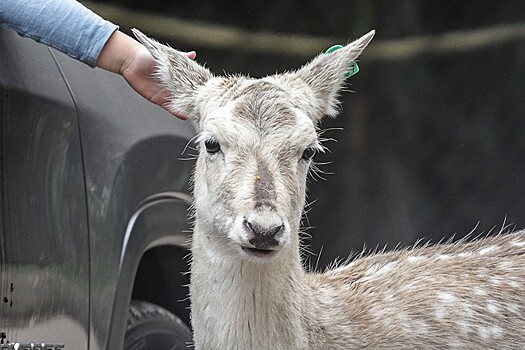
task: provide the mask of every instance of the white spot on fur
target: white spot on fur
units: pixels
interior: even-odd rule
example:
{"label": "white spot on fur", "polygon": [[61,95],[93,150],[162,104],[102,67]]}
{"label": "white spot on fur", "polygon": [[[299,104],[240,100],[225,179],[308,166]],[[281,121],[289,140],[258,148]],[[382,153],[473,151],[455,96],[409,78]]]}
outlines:
{"label": "white spot on fur", "polygon": [[404,329],[408,330],[412,327],[411,326],[412,323],[410,318],[406,313],[402,312],[398,312],[396,316],[397,319],[399,323],[400,324],[402,325]]}
{"label": "white spot on fur", "polygon": [[466,320],[459,320],[457,323],[459,329],[461,333],[465,335],[470,333],[471,327],[470,323],[465,321]]}
{"label": "white spot on fur", "polygon": [[450,349],[462,349],[463,347],[463,345],[459,342],[455,340],[453,340],[449,342],[448,347]]}
{"label": "white spot on fur", "polygon": [[498,338],[499,338],[503,335],[503,331],[501,327],[498,325],[493,325],[491,328],[492,333],[493,337]]}
{"label": "white spot on fur", "polygon": [[502,269],[503,270],[512,270],[513,268],[513,264],[511,262],[507,261],[503,261],[499,263],[498,264],[498,268]]}
{"label": "white spot on fur", "polygon": [[500,285],[502,281],[501,278],[495,277],[491,277],[489,280],[489,282],[497,286],[499,286]]}
{"label": "white spot on fur", "polygon": [[488,295],[487,291],[483,289],[478,287],[474,287],[474,294],[478,296],[484,296]]}
{"label": "white spot on fur", "polygon": [[395,262],[390,262],[383,266],[379,271],[381,271],[381,273],[384,273],[392,271],[397,265],[397,263]]}
{"label": "white spot on fur", "polygon": [[373,306],[371,308],[370,306],[369,312],[373,318],[380,320],[384,319],[384,315],[383,310],[377,307]]}
{"label": "white spot on fur", "polygon": [[490,339],[490,330],[485,327],[479,327],[478,330],[478,334],[480,338],[486,341]]}
{"label": "white spot on fur", "polygon": [[510,303],[506,305],[506,309],[510,312],[514,313],[515,314],[519,314],[520,312],[520,308],[518,304],[514,303]]}
{"label": "white spot on fur", "polygon": [[411,256],[407,257],[406,261],[409,262],[413,263],[418,262],[420,262],[426,259],[425,257],[419,256]]}
{"label": "white spot on fur", "polygon": [[507,280],[507,284],[510,288],[517,289],[521,288],[521,284],[519,282],[512,280],[508,281]]}
{"label": "white spot on fur", "polygon": [[456,299],[456,298],[453,294],[446,292],[440,292],[439,294],[438,292],[438,297],[442,302],[447,303],[453,303]]}
{"label": "white spot on fur", "polygon": [[457,257],[464,258],[468,258],[472,257],[473,254],[469,252],[462,252],[458,254],[457,253]]}
{"label": "white spot on fur", "polygon": [[492,314],[496,314],[499,313],[499,306],[498,306],[496,301],[492,300],[489,300],[486,305],[487,311]]}
{"label": "white spot on fur", "polygon": [[429,332],[429,324],[426,322],[422,320],[418,320],[414,319],[415,320],[411,320],[410,325],[413,329],[417,329],[417,331],[421,334],[425,334]]}
{"label": "white spot on fur", "polygon": [[437,306],[435,310],[435,317],[439,320],[440,320],[446,317],[447,314],[446,309],[440,306]]}
{"label": "white spot on fur", "polygon": [[490,246],[486,247],[480,250],[479,253],[481,255],[485,255],[496,250],[497,250],[498,247],[494,246]]}
{"label": "white spot on fur", "polygon": [[393,303],[395,299],[394,296],[395,295],[391,292],[390,292],[386,294],[385,293],[384,300],[387,303]]}
{"label": "white spot on fur", "polygon": [[365,274],[366,276],[370,276],[374,274],[379,268],[379,265],[377,264],[371,264],[367,269]]}
{"label": "white spot on fur", "polygon": [[516,247],[521,248],[525,246],[525,241],[521,241],[521,240],[516,239],[511,242],[512,247],[513,246]]}
{"label": "white spot on fur", "polygon": [[479,327],[478,330],[478,334],[480,338],[486,341],[496,338],[500,338],[502,337],[504,333],[502,328],[498,325],[492,325],[494,326],[484,327]]}
{"label": "white spot on fur", "polygon": [[385,274],[390,272],[396,267],[397,263],[395,262],[389,262],[389,263],[382,265],[384,264],[373,264],[368,268],[366,272],[366,276],[380,275]]}

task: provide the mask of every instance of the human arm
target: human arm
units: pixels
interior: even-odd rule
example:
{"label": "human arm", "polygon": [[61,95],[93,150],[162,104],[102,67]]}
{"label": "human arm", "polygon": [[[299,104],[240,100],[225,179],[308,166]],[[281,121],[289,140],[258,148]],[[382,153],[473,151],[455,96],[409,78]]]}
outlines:
{"label": "human arm", "polygon": [[24,36],[52,47],[64,53],[93,67],[103,47],[118,26],[102,18],[91,11],[75,0],[0,0],[0,25],[13,30]]}
{"label": "human arm", "polygon": [[[0,0],[0,26],[14,30],[20,34],[64,52],[68,55],[93,67],[97,66],[103,69],[122,75],[131,87],[141,95],[150,101],[170,111],[167,107],[170,96],[164,88],[157,83],[152,74],[155,70],[156,62],[149,52],[140,43],[118,30],[118,26],[102,18],[76,1],[72,0]],[[196,53],[190,52],[188,56],[193,59]],[[187,119],[184,115],[175,115],[182,119]]]}

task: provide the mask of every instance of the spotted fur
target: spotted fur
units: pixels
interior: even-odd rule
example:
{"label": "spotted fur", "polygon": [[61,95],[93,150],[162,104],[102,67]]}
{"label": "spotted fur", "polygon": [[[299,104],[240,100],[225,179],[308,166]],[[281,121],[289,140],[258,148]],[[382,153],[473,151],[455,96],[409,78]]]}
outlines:
{"label": "spotted fur", "polygon": [[[521,232],[483,239],[473,243],[444,244],[371,255],[321,273],[307,273],[303,268],[300,253],[299,226],[305,200],[306,178],[310,163],[308,149],[322,150],[317,134],[317,125],[323,116],[337,114],[338,98],[349,64],[356,59],[372,38],[372,32],[331,54],[321,54],[297,71],[256,79],[241,76],[218,77],[180,53],[156,42],[137,32],[137,36],[160,62],[157,76],[173,93],[172,108],[191,117],[197,127],[199,151],[194,180],[195,222],[192,246],[191,295],[195,348],[210,350],[239,349],[324,350],[337,349],[514,349],[522,347],[525,341],[525,234]],[[218,142],[220,150],[206,150],[206,143]]]}

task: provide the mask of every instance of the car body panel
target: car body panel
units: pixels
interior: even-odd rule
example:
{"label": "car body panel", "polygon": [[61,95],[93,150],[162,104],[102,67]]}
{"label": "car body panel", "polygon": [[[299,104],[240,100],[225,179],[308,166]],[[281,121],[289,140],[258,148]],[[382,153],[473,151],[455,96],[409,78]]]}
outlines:
{"label": "car body panel", "polygon": [[3,301],[0,312],[1,328],[22,343],[36,339],[40,342],[55,343],[74,343],[77,349],[86,349],[88,345],[89,303],[89,256],[84,173],[76,111],[67,87],[53,58],[45,47],[36,44],[32,45],[18,40],[10,40],[5,30],[0,37],[2,96],[2,140],[3,196],[2,264],[1,275]]}
{"label": "car body panel", "polygon": [[65,349],[115,349],[122,345],[127,310],[137,267],[145,250],[161,244],[180,246],[188,234],[186,211],[189,205],[188,184],[193,164],[181,153],[195,133],[190,123],[181,121],[137,95],[120,76],[84,65],[56,51],[0,28],[0,67],[2,154],[2,212],[0,288],[0,330],[7,333],[8,340],[20,342],[34,341],[65,344]]}

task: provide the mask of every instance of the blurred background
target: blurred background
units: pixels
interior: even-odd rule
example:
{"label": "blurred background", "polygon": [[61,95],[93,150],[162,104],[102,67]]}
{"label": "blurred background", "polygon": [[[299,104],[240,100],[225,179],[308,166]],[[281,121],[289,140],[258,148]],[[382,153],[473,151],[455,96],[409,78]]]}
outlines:
{"label": "blurred background", "polygon": [[323,121],[324,137],[338,140],[325,143],[331,152],[315,156],[326,179],[310,178],[310,185],[307,227],[310,265],[321,269],[338,257],[344,259],[351,251],[360,252],[365,246],[369,249],[412,245],[419,239],[436,241],[453,236],[458,239],[472,231],[474,235],[495,233],[508,224],[511,230],[525,227],[525,1],[468,0],[459,1],[299,0],[203,1],[133,0],[82,1],[85,5],[121,26],[124,32],[135,26],[147,34],[182,50],[197,50],[199,62],[204,63],[215,73],[247,73],[257,77],[297,68],[318,53],[337,43],[345,43],[376,28],[376,37],[358,61],[362,72],[348,80],[350,91],[342,95],[343,109],[338,118]]}

